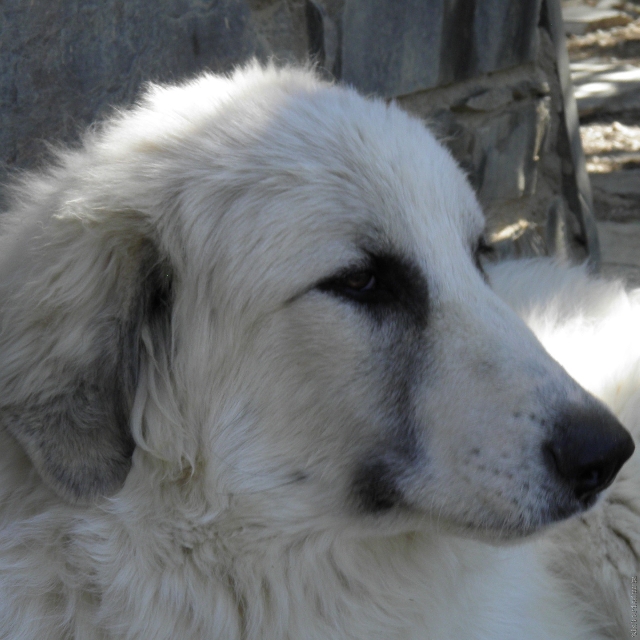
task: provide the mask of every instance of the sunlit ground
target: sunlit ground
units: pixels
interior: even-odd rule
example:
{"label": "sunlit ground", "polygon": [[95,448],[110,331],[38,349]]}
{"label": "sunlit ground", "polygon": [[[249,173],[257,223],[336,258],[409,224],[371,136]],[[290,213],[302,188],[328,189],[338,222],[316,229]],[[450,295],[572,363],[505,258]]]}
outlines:
{"label": "sunlit ground", "polygon": [[[582,121],[581,134],[589,173],[605,173],[626,169],[640,167],[640,19],[636,19],[624,26],[594,31],[581,36],[570,36],[567,41],[571,64],[572,79]],[[633,4],[636,17],[638,12]]]}
{"label": "sunlit ground", "polygon": [[626,125],[616,121],[610,123],[594,123],[581,126],[582,143],[587,160],[587,172],[592,173],[605,173],[622,169],[631,165],[640,166],[640,125]]}

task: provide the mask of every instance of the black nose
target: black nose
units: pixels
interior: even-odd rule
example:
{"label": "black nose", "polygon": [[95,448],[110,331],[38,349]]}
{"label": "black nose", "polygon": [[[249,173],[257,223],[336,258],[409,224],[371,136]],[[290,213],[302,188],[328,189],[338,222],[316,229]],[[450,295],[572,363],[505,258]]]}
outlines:
{"label": "black nose", "polygon": [[591,498],[611,484],[622,466],[634,452],[635,446],[630,435],[618,421],[605,407],[594,401],[587,406],[573,407],[564,411],[561,417],[555,421],[553,439],[543,445],[543,453],[550,466],[572,490],[576,498],[586,505],[591,504]]}

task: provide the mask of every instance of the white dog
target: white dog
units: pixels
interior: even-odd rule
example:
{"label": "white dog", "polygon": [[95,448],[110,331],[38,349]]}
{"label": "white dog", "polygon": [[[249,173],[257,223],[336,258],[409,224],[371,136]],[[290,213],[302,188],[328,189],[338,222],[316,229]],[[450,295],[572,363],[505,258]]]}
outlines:
{"label": "white dog", "polygon": [[[626,573],[637,568],[638,507],[633,472],[615,483],[609,498],[588,511],[633,451],[633,440],[603,404],[575,383],[489,285],[493,279],[561,357],[578,327],[591,336],[598,329],[589,318],[615,309],[615,337],[624,336],[622,355],[609,366],[609,347],[579,343],[574,375],[593,370],[582,381],[637,424],[640,302],[574,271],[533,264],[500,266],[488,279],[481,266],[483,219],[474,195],[452,158],[417,121],[394,107],[324,83],[305,70],[263,70],[253,65],[228,79],[206,75],[179,87],[153,87],[140,105],[89,134],[80,150],[61,153],[55,167],[21,181],[0,238],[0,637],[15,639],[431,639],[602,639],[632,624]],[[602,546],[622,531],[628,546],[611,552]],[[585,512],[541,537],[551,524]]]}

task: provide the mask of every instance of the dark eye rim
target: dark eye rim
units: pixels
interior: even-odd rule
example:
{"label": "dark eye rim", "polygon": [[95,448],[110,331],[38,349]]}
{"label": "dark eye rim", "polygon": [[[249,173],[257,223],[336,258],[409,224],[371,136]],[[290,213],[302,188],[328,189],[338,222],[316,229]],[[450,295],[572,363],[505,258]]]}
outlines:
{"label": "dark eye rim", "polygon": [[[320,291],[367,313],[374,320],[380,324],[392,317],[399,321],[412,323],[420,327],[426,326],[429,309],[429,289],[426,279],[418,265],[408,257],[385,251],[374,252],[363,249],[361,258],[317,282],[313,289]],[[354,288],[351,280],[357,277],[359,288]],[[368,274],[368,280],[364,282],[364,274]]]}

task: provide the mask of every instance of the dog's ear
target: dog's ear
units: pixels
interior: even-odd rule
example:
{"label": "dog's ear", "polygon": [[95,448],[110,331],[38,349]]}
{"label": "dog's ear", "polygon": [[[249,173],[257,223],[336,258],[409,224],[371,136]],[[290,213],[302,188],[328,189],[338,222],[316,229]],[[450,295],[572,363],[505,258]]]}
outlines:
{"label": "dog's ear", "polygon": [[149,233],[143,216],[132,211],[93,211],[87,215],[76,210],[33,216],[26,207],[22,219],[8,220],[0,245],[0,429],[7,429],[22,445],[42,479],[58,494],[72,503],[87,503],[99,496],[111,494],[121,486],[129,470],[134,446],[129,423],[139,372],[144,333],[157,343],[170,341],[172,270]]}

